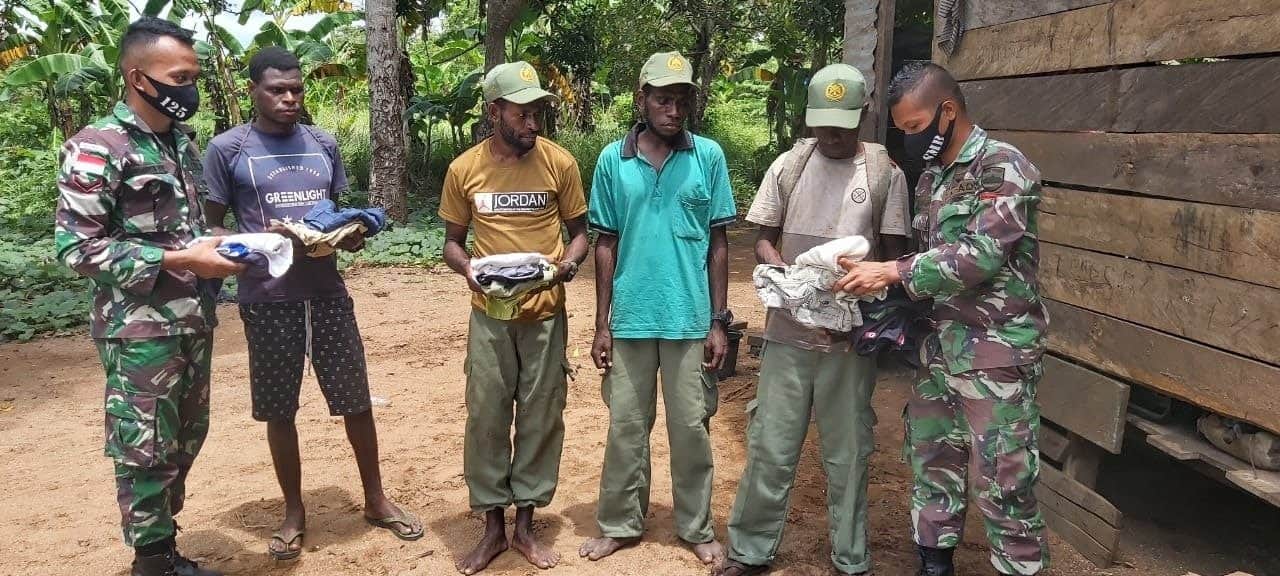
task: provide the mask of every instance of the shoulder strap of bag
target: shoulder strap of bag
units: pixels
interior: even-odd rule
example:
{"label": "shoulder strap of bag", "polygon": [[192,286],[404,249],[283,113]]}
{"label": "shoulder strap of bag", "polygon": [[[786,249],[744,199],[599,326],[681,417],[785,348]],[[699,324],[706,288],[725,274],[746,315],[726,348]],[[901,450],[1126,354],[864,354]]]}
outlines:
{"label": "shoulder strap of bag", "polygon": [[779,194],[779,221],[785,223],[789,200],[798,184],[806,164],[816,149],[817,140],[813,138],[803,138],[796,141],[790,153],[779,174],[778,188]]}
{"label": "shoulder strap of bag", "polygon": [[873,232],[878,242],[885,207],[892,177],[892,164],[885,147],[879,144],[863,142],[866,161],[867,176],[872,204],[872,214]]}

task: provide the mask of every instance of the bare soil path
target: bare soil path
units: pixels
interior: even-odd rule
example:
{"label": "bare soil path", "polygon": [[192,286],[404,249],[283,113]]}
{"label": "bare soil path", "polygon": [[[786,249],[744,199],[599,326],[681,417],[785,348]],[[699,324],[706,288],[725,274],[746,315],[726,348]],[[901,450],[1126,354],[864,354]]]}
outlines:
{"label": "bare soil path", "polygon": [[[305,386],[299,420],[308,524],[305,555],[293,563],[274,563],[265,548],[283,510],[265,441],[265,427],[250,418],[247,356],[242,327],[235,306],[223,306],[215,345],[212,432],[191,476],[179,543],[186,554],[231,574],[333,575],[337,574],[454,575],[453,562],[481,536],[481,520],[468,514],[462,473],[464,358],[468,306],[464,283],[454,275],[415,269],[363,269],[348,275],[367,349],[373,394],[391,404],[376,408],[385,484],[392,498],[421,515],[429,531],[421,541],[406,544],[362,522],[358,474],[339,419],[331,418],[311,377]],[[102,374],[91,341],[83,335],[0,346],[0,487],[0,575],[123,575],[131,554],[120,544],[110,462],[102,456]],[[594,512],[608,419],[599,391],[600,379],[589,361],[594,294],[590,268],[570,288],[570,360],[577,368],[566,411],[567,435],[557,500],[538,517],[540,537],[552,542],[565,559],[553,575],[699,575],[707,572],[673,535],[667,441],[661,418],[653,436],[654,477],[653,504],[644,543],[596,564],[576,557],[581,540],[596,535]],[[1142,531],[1124,557],[1131,566],[1098,571],[1055,537],[1053,575],[1180,575],[1190,568],[1217,575],[1271,554],[1278,533],[1257,534],[1258,526],[1246,525],[1254,540],[1196,538],[1195,520],[1187,517],[1180,527],[1161,519],[1136,522]],[[910,375],[900,370],[882,374],[875,402],[880,416],[870,478],[872,545],[877,575],[902,576],[913,574],[914,554],[908,531],[909,469],[900,461],[901,412]],[[792,496],[792,509],[775,574],[830,575],[823,476],[812,432]],[[738,375],[721,383],[722,406],[713,423],[716,461],[715,521],[721,538],[744,461],[745,404],[753,397],[757,364],[743,344]],[[763,326],[763,313],[750,285],[750,239],[738,232],[734,242],[730,302],[756,332]],[[958,558],[962,575],[990,574],[980,522],[973,516]],[[515,552],[501,556],[486,573],[509,575],[539,573]],[[1267,517],[1259,521],[1264,531],[1280,525]],[[1161,535],[1181,534],[1176,542]]]}

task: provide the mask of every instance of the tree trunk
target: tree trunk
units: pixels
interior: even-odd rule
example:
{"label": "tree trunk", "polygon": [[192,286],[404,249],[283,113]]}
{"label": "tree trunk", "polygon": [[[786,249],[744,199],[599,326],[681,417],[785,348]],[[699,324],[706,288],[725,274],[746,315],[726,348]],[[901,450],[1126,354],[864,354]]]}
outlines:
{"label": "tree trunk", "polygon": [[[486,72],[497,66],[506,62],[506,39],[516,17],[524,7],[528,0],[483,0],[482,17],[487,18],[487,28],[484,36],[485,68]],[[478,143],[493,133],[487,113],[482,110],[481,118],[472,131],[473,143]]]}
{"label": "tree trunk", "polygon": [[843,62],[859,69],[864,75],[870,97],[869,113],[860,132],[860,140],[878,142],[884,142],[888,112],[884,104],[883,92],[887,87],[890,72],[894,11],[894,2],[877,0],[845,0],[845,13]]}
{"label": "tree trunk", "polygon": [[575,122],[578,129],[583,132],[589,132],[594,125],[593,108],[592,78],[593,74],[583,71],[575,73],[572,83],[576,101]]}
{"label": "tree trunk", "polygon": [[[695,79],[702,87],[695,96],[693,109],[689,121],[689,129],[695,133],[701,132],[704,124],[705,110],[707,105],[710,80],[716,65],[714,56],[712,52],[712,37],[713,25],[710,18],[703,18],[697,26],[695,43],[690,64],[692,65]],[[708,70],[712,70],[712,74],[708,74]]]}
{"label": "tree trunk", "polygon": [[407,156],[404,117],[405,109],[401,84],[401,52],[398,43],[395,8],[396,0],[367,0],[366,6],[367,48],[368,75],[370,90],[370,130],[372,143],[369,193],[370,201],[375,205],[383,207],[392,219],[402,222],[407,221]]}

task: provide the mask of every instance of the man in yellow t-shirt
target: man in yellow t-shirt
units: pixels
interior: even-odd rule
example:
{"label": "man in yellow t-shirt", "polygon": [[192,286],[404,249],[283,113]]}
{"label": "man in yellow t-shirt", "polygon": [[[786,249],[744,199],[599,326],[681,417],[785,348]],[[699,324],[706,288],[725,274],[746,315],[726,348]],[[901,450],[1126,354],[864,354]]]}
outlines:
{"label": "man in yellow t-shirt", "polygon": [[[504,515],[507,507],[514,504],[518,512],[510,544],[539,568],[551,568],[560,556],[532,536],[533,508],[549,505],[556,489],[564,432],[562,413],[565,406],[567,326],[563,283],[572,280],[587,253],[586,205],[578,164],[568,151],[538,135],[545,106],[556,97],[541,88],[534,68],[523,61],[496,66],[483,80],[484,105],[495,134],[459,156],[450,166],[444,184],[439,214],[446,223],[445,262],[465,278],[473,293],[466,364],[468,413],[464,451],[464,474],[473,511],[485,513],[486,533],[476,548],[456,564],[462,574],[477,574],[508,547]],[[471,258],[511,253],[540,253],[558,267],[551,287],[522,296],[513,320],[497,319],[486,314],[487,298],[471,273]],[[468,228],[475,230],[474,255],[466,251]],[[566,248],[562,236],[562,223],[572,238]],[[514,454],[511,442],[514,407]]]}

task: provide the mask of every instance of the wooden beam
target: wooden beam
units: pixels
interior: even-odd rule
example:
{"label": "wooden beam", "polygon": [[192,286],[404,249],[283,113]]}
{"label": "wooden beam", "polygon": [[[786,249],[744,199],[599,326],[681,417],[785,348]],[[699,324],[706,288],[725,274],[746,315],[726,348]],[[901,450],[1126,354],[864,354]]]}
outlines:
{"label": "wooden beam", "polygon": [[1042,242],[1040,283],[1044,295],[1050,298],[1274,364],[1280,363],[1280,290],[1126,258]]}
{"label": "wooden beam", "polygon": [[1220,0],[1118,0],[1114,2],[971,30],[964,34],[957,50],[949,57],[935,47],[934,60],[949,69],[960,80],[1026,75],[1170,60],[1280,52],[1280,34],[1273,33],[1280,25],[1280,13],[1273,0],[1238,0],[1227,2]]}
{"label": "wooden beam", "polygon": [[1041,507],[1041,513],[1044,520],[1049,529],[1068,542],[1078,552],[1088,560],[1101,568],[1109,567],[1114,559],[1114,552],[1095,540],[1084,530],[1054,508],[1046,505]]}
{"label": "wooden beam", "polygon": [[[1065,434],[1050,426],[1046,426],[1042,425],[1039,431],[1038,441],[1038,445],[1041,455],[1050,459],[1056,462],[1060,462],[1064,459],[1069,443],[1069,439]],[[1038,397],[1037,402],[1043,406]]]}
{"label": "wooden beam", "polygon": [[1147,434],[1146,441],[1152,446],[1180,461],[1202,462],[1224,473],[1224,480],[1275,506],[1280,506],[1280,472],[1257,470],[1251,464],[1221,450],[1209,443],[1195,430],[1188,427],[1153,422],[1131,413],[1128,418],[1134,426]]}
{"label": "wooden beam", "polygon": [[1076,481],[1092,490],[1096,487],[1096,483],[1104,451],[1098,446],[1085,439],[1078,434],[1072,433],[1069,437],[1069,444],[1062,463],[1063,473],[1071,479]]}
{"label": "wooden beam", "polygon": [[1186,202],[1046,187],[1042,192],[1039,214],[1040,238],[1049,242],[1168,265],[1280,289],[1280,217],[1280,213]]}
{"label": "wooden beam", "polygon": [[1082,484],[1073,480],[1062,472],[1050,466],[1041,466],[1039,480],[1040,484],[1067,498],[1097,516],[1107,525],[1118,528],[1121,524],[1123,515],[1116,507],[1100,495]]}
{"label": "wooden beam", "polygon": [[962,83],[969,109],[977,123],[989,129],[1057,131],[1096,131],[1142,133],[1163,132],[1240,133],[1280,133],[1280,81],[1280,58],[1272,57],[1170,66],[1153,66],[1096,72],[1033,77],[980,80]]}
{"label": "wooden beam", "polygon": [[1280,434],[1280,369],[1269,365],[1067,304],[1047,301],[1051,319],[1049,342],[1050,350],[1108,373],[1189,402],[1210,411],[1254,424]]}
{"label": "wooden beam", "polygon": [[877,33],[877,43],[874,68],[874,90],[872,94],[872,118],[874,118],[876,127],[875,142],[885,144],[887,140],[887,129],[890,123],[890,114],[887,104],[887,92],[892,73],[894,24],[896,16],[896,2],[892,0],[880,0],[878,10],[876,27]]}
{"label": "wooden beam", "polygon": [[1043,16],[1090,6],[1107,3],[1112,0],[1041,0],[1034,2],[1023,0],[984,0],[965,4],[964,26],[967,31],[999,24]]}
{"label": "wooden beam", "polygon": [[991,131],[991,136],[1017,146],[1040,170],[1043,181],[1137,192],[1146,195],[1228,206],[1280,211],[1280,161],[1280,135],[1059,133],[1045,132]]}
{"label": "wooden beam", "polygon": [[[1036,489],[1036,495],[1041,505],[1041,511],[1048,521],[1049,515],[1057,516],[1060,521],[1051,523],[1050,527],[1057,532],[1092,562],[1104,568],[1110,565],[1119,546],[1120,531],[1118,527],[1110,524],[1068,497],[1053,490],[1048,483],[1041,482]],[[1042,466],[1041,471],[1042,476],[1060,474],[1050,466]],[[1063,520],[1070,526],[1063,526]]]}
{"label": "wooden beam", "polygon": [[1044,376],[1037,390],[1037,401],[1045,417],[1113,454],[1120,454],[1123,439],[1130,386],[1089,369],[1067,362],[1053,356],[1044,356]]}
{"label": "wooden beam", "polygon": [[[868,112],[860,128],[859,140],[885,144],[889,119],[886,94],[892,70],[892,58],[894,23],[896,3],[891,0],[846,0],[845,41],[842,61],[857,68],[864,73],[870,98]],[[868,27],[868,16],[872,17],[872,25]]]}

